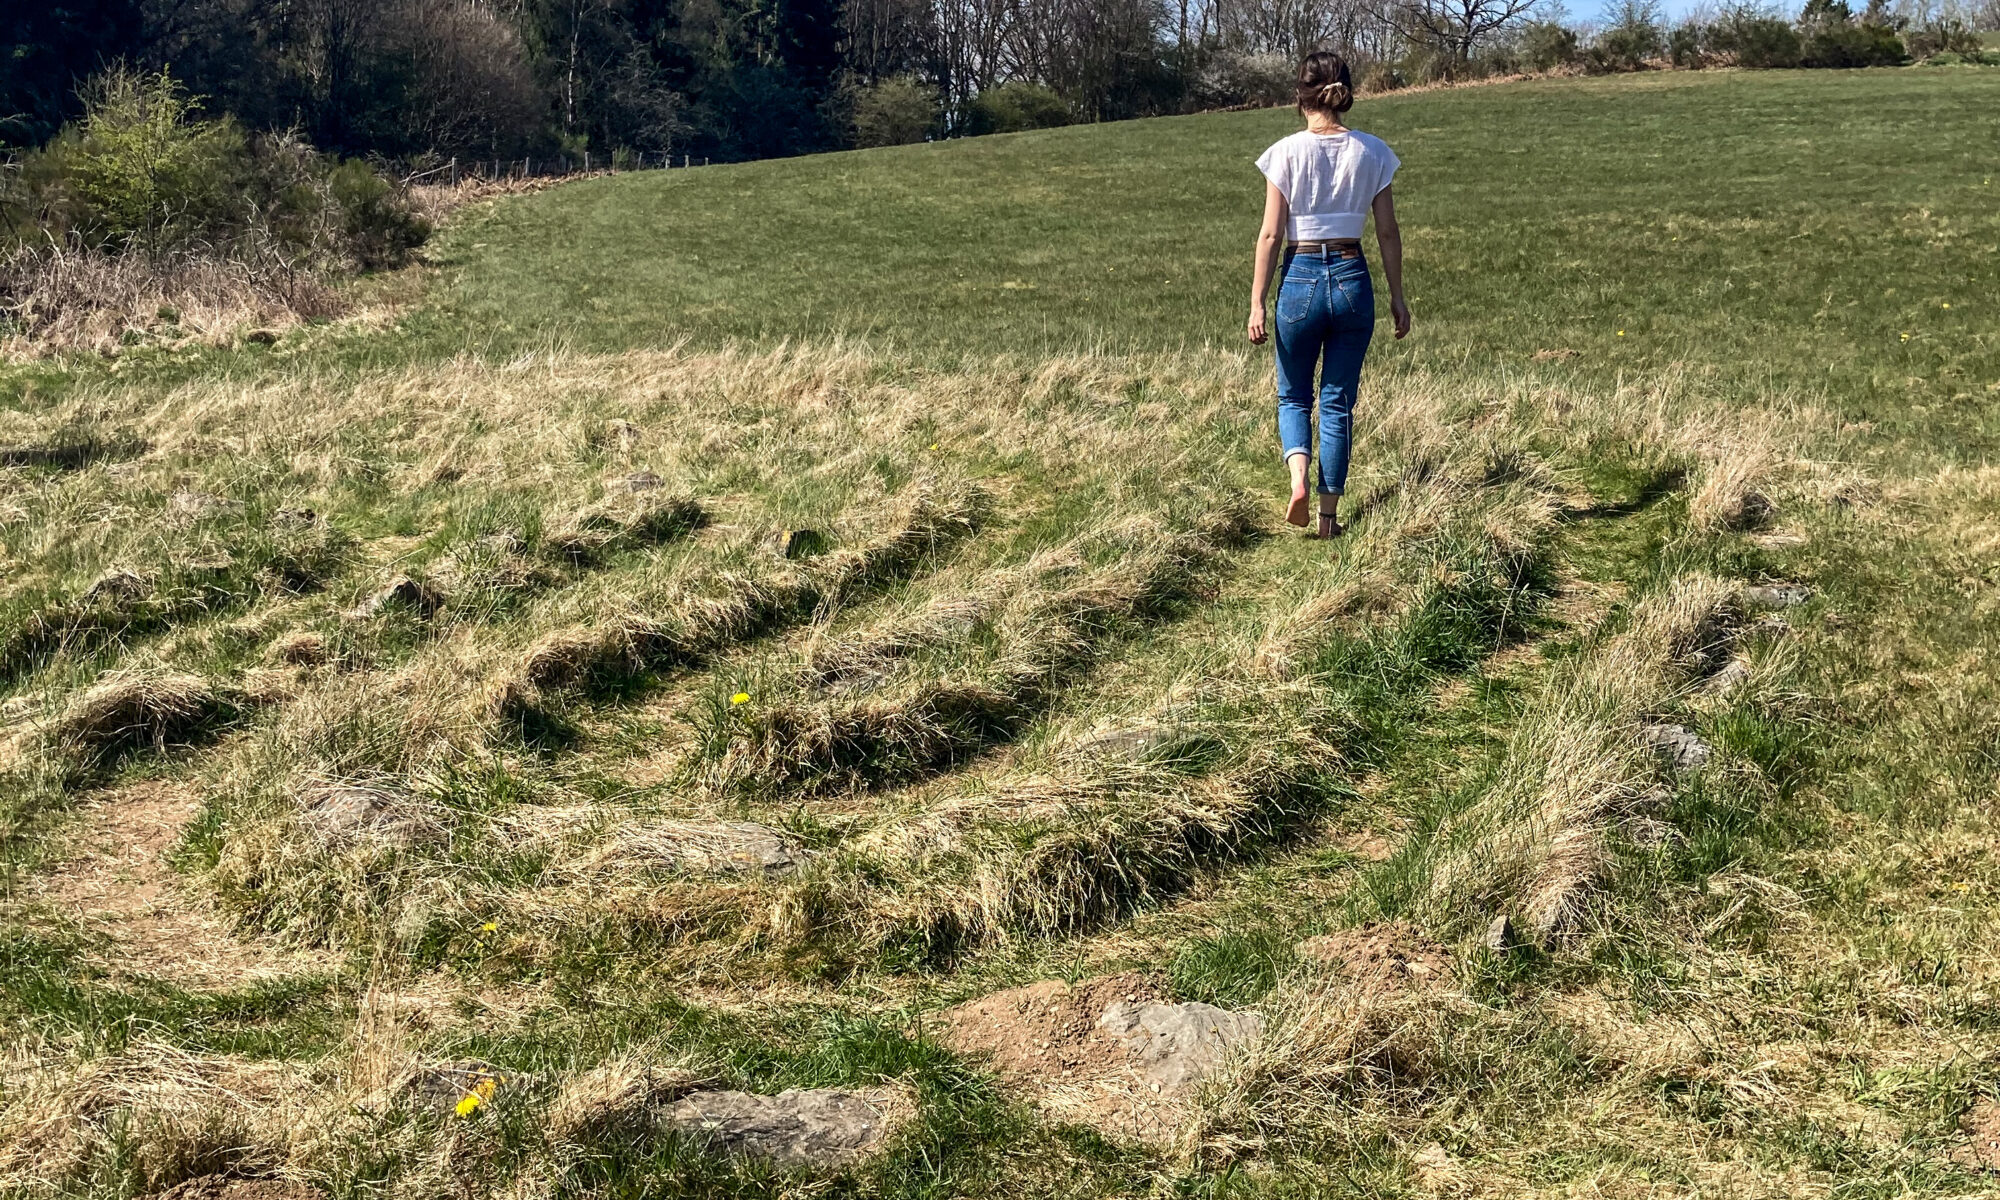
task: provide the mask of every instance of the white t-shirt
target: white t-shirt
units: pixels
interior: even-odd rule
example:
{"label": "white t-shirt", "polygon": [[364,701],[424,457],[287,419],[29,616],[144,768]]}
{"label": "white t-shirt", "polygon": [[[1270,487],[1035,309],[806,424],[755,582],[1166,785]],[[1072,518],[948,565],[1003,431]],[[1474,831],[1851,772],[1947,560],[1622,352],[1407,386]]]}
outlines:
{"label": "white t-shirt", "polygon": [[1257,160],[1257,168],[1285,196],[1290,210],[1288,236],[1291,241],[1360,238],[1373,198],[1390,184],[1400,161],[1385,142],[1369,134],[1351,130],[1327,135],[1301,131],[1275,142]]}

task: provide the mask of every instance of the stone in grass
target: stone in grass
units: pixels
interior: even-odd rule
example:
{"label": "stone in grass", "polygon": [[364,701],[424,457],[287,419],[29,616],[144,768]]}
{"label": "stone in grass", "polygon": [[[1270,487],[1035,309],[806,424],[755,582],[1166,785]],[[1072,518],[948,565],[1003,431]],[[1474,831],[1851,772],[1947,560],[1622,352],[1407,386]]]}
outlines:
{"label": "stone in grass", "polygon": [[689,1094],[672,1105],[664,1115],[665,1123],[714,1150],[764,1160],[782,1168],[844,1168],[868,1157],[884,1145],[894,1128],[895,1095],[885,1090],[846,1091],[831,1089],[789,1090],[773,1095],[728,1091],[700,1091]]}
{"label": "stone in grass", "polygon": [[310,527],[317,523],[318,515],[314,509],[307,507],[281,507],[271,512],[269,520],[271,525],[278,528],[301,529]]}
{"label": "stone in grass", "polygon": [[709,874],[754,873],[771,876],[790,874],[800,865],[802,855],[775,829],[752,822],[689,822],[667,821],[628,827],[584,863],[588,866],[622,865]]}
{"label": "stone in grass", "polygon": [[1813,590],[1805,585],[1789,583],[1774,583],[1747,587],[1742,591],[1745,602],[1755,607],[1770,610],[1774,610],[1800,606],[1812,598]]}
{"label": "stone in grass", "polygon": [[1671,723],[1651,723],[1641,727],[1640,738],[1642,745],[1659,753],[1677,770],[1693,770],[1705,765],[1713,758],[1714,749],[1692,730],[1685,726]]}
{"label": "stone in grass", "polygon": [[139,599],[150,593],[153,585],[146,578],[132,571],[121,568],[113,568],[99,575],[82,593],[82,599],[87,602],[105,599]]}
{"label": "stone in grass", "polygon": [[625,475],[618,482],[627,492],[638,493],[659,490],[663,485],[663,479],[654,472],[641,470]]}
{"label": "stone in grass", "polygon": [[411,793],[394,788],[360,783],[320,782],[308,786],[297,799],[301,822],[325,844],[338,849],[370,842],[397,847],[408,846],[436,832],[435,822],[430,818],[423,803]]}
{"label": "stone in grass", "polygon": [[1495,953],[1505,954],[1515,946],[1518,940],[1510,918],[1505,914],[1500,914],[1491,922],[1482,940],[1483,947]]}
{"label": "stone in grass", "polygon": [[398,575],[382,588],[365,599],[347,614],[351,619],[367,619],[377,616],[392,607],[404,607],[421,616],[430,616],[442,603],[442,599],[431,586],[406,575]]}
{"label": "stone in grass", "polygon": [[173,492],[167,503],[167,514],[176,521],[191,522],[234,511],[242,508],[238,502],[217,495],[187,490]]}
{"label": "stone in grass", "polygon": [[1713,695],[1727,695],[1737,690],[1750,678],[1751,668],[1747,659],[1735,658],[1730,660],[1704,682],[1704,689]]}
{"label": "stone in grass", "polygon": [[776,530],[768,537],[767,544],[772,553],[788,560],[796,560],[814,557],[825,554],[831,546],[830,540],[824,532],[808,528],[786,530]]}
{"label": "stone in grass", "polygon": [[1262,1018],[1253,1013],[1236,1013],[1199,1002],[1173,1004],[1120,1001],[1105,1009],[1096,1026],[1122,1045],[1156,1091],[1166,1094],[1178,1092],[1210,1074],[1229,1052],[1254,1040],[1262,1031]]}
{"label": "stone in grass", "polygon": [[1104,728],[1082,736],[1074,743],[1073,752],[1079,756],[1093,758],[1141,758],[1150,756],[1173,742],[1176,732],[1175,728],[1155,723],[1143,722],[1134,724]]}
{"label": "stone in grass", "polygon": [[480,1059],[420,1065],[410,1072],[399,1089],[402,1099],[412,1108],[426,1109],[445,1115],[469,1115],[473,1110],[494,1103],[508,1087],[519,1085],[527,1077],[506,1071]]}

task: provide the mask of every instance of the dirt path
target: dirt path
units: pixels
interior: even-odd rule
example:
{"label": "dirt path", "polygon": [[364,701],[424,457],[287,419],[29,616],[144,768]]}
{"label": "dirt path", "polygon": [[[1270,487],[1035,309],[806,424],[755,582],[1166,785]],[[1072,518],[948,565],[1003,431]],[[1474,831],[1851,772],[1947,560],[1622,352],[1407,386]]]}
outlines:
{"label": "dirt path", "polygon": [[154,976],[189,988],[227,988],[284,975],[336,969],[340,960],[325,952],[287,952],[239,938],[202,898],[190,894],[164,859],[200,806],[192,789],[172,781],[150,781],[106,792],[85,806],[59,865],[24,888],[25,899],[44,904],[91,931],[107,935],[112,943],[100,961],[111,970]]}

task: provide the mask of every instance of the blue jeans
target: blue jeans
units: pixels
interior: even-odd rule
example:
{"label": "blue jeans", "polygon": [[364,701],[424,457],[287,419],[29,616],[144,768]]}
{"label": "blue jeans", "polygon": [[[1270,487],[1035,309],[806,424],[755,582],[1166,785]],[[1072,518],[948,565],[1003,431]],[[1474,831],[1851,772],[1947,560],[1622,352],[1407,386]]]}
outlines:
{"label": "blue jeans", "polygon": [[1375,320],[1372,284],[1365,258],[1302,253],[1286,258],[1276,306],[1277,418],[1284,458],[1311,451],[1315,367],[1320,366],[1318,491],[1322,494],[1341,494],[1345,489],[1349,465],[1352,411]]}

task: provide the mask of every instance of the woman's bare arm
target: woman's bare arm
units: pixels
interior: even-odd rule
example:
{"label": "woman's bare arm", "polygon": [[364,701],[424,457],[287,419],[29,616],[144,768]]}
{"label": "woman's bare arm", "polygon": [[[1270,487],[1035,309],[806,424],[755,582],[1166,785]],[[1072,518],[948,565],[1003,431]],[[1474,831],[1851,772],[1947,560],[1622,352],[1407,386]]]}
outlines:
{"label": "woman's bare arm", "polygon": [[1266,201],[1262,224],[1254,252],[1252,294],[1246,335],[1252,343],[1261,344],[1266,340],[1266,321],[1265,300],[1283,250],[1288,219],[1288,207],[1285,198],[1276,186],[1267,182]]}
{"label": "woman's bare arm", "polygon": [[1412,315],[1405,298],[1402,274],[1402,247],[1391,188],[1385,186],[1375,197],[1372,204],[1383,270],[1390,291],[1394,336],[1399,339],[1408,335],[1412,326]]}

